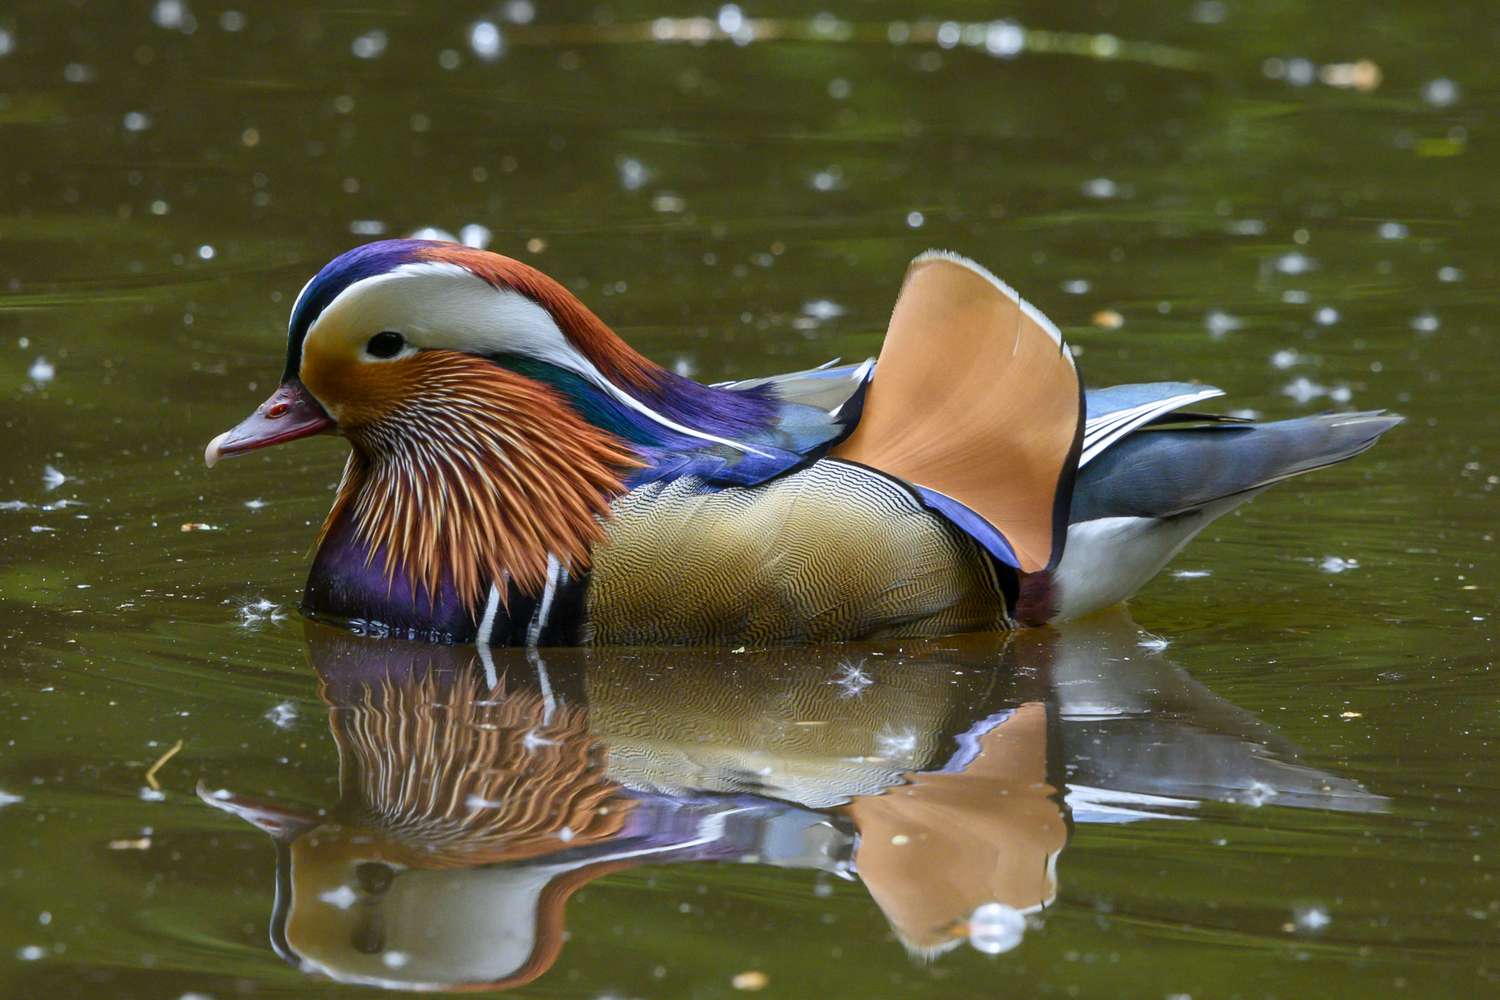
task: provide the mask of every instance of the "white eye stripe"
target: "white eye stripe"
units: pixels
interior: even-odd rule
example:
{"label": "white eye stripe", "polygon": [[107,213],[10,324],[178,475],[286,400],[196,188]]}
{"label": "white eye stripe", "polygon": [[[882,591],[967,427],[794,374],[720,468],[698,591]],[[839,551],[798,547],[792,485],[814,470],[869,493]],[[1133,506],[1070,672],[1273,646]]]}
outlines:
{"label": "white eye stripe", "polygon": [[351,283],[330,302],[308,328],[307,341],[312,344],[324,330],[400,331],[412,349],[449,349],[482,356],[516,353],[575,373],[629,408],[673,431],[753,454],[766,455],[754,447],[683,425],[654,410],[610,381],[564,334],[549,311],[525,295],[507,288],[498,288],[460,265],[437,261],[402,264],[388,272]]}

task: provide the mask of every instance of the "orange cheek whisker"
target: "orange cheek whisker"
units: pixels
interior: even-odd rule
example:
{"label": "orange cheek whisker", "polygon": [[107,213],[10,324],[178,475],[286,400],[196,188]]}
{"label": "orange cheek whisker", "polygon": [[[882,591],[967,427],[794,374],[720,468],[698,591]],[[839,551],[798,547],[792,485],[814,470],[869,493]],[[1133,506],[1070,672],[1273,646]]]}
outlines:
{"label": "orange cheek whisker", "polygon": [[345,428],[355,448],[324,532],[347,509],[372,561],[383,550],[388,583],[399,573],[434,597],[448,579],[472,611],[487,585],[507,574],[522,589],[540,590],[552,555],[572,573],[588,568],[590,547],[601,538],[610,500],[622,490],[621,473],[642,463],[624,443],[581,419],[554,390],[472,357],[432,350],[401,363],[402,377],[385,373],[378,389],[395,394],[388,399],[365,399],[363,412],[371,418]]}

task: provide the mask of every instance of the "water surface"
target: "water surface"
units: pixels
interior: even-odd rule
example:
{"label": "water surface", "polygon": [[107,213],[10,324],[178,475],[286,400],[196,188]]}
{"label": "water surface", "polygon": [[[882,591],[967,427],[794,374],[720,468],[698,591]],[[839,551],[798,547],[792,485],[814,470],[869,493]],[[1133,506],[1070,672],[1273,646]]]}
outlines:
{"label": "water surface", "polygon": [[[257,9],[166,3],[31,5],[0,17],[0,427],[0,719],[0,991],[9,997],[350,996],[335,980],[456,986],[510,981],[540,996],[723,996],[759,986],[766,995],[1471,996],[1495,989],[1500,907],[1494,630],[1500,369],[1491,309],[1500,245],[1496,24],[1486,4],[1357,5],[1301,10],[1230,3],[938,5],[925,14],[874,2],[815,19],[783,7],[359,4]],[[1230,391],[1226,407],[1275,418],[1338,408],[1396,408],[1410,420],[1360,460],[1278,488],[1209,530],[1121,616],[1035,635],[785,651],[522,653],[425,650],[306,630],[295,611],[310,542],[342,465],[340,441],[312,440],[203,470],[202,446],[263,399],[280,370],[285,314],[306,277],[352,243],[432,227],[520,257],[559,277],[650,356],[708,381],[873,355],[907,258],[934,245],[989,264],[1064,327],[1090,384],[1198,378]],[[440,720],[428,747],[510,762],[508,801],[569,790],[563,758],[588,764],[577,822],[507,838],[381,789],[371,776],[396,767],[498,802],[372,727],[350,736],[355,720]]]}

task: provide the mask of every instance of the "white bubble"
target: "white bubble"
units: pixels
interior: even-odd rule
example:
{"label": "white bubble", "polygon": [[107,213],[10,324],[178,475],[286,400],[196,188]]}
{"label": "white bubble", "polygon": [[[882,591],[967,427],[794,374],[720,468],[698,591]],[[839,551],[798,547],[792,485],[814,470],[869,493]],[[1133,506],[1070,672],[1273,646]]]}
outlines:
{"label": "white bubble", "polygon": [[187,5],[181,0],[158,0],[152,10],[151,19],[157,26],[164,29],[192,33],[196,28],[196,20]]}
{"label": "white bubble", "polygon": [[839,304],[827,299],[815,299],[804,303],[802,307],[802,314],[819,321],[825,321],[835,318],[844,314],[846,310]]}
{"label": "white bubble", "polygon": [[46,949],[39,945],[27,945],[18,949],[16,953],[18,959],[22,961],[37,961],[44,957],[46,953]]}
{"label": "white bubble", "polygon": [[1087,197],[1098,199],[1108,199],[1116,197],[1119,193],[1119,187],[1117,183],[1109,178],[1100,177],[1091,179],[1082,185],[1082,193]]}
{"label": "white bubble", "polygon": [[1462,281],[1465,276],[1464,272],[1459,268],[1452,266],[1444,266],[1437,272],[1439,280],[1445,283],[1456,283]]}
{"label": "white bubble", "polygon": [[498,26],[490,21],[482,20],[474,23],[469,30],[469,43],[471,48],[478,57],[486,61],[497,61],[504,53],[504,38]]}
{"label": "white bubble", "polygon": [[1006,21],[998,21],[990,24],[986,30],[984,45],[987,53],[1000,58],[1013,58],[1023,50],[1025,45],[1025,32],[1019,25]]}
{"label": "white bubble", "polygon": [[372,29],[354,38],[351,44],[352,54],[359,59],[371,60],[379,58],[386,51],[388,44],[388,35],[380,29]]}
{"label": "white bubble", "polygon": [[55,376],[55,367],[44,357],[38,356],[28,369],[28,376],[34,383],[43,384],[51,381]]}
{"label": "white bubble", "polygon": [[130,132],[141,132],[150,128],[152,124],[152,119],[150,115],[144,112],[136,111],[126,112],[122,120],[123,127]]}
{"label": "white bubble", "polygon": [[1221,310],[1212,310],[1205,315],[1204,322],[1211,337],[1218,339],[1242,327],[1244,322],[1239,318]]}
{"label": "white bubble", "polygon": [[1282,349],[1274,353],[1271,357],[1271,364],[1278,369],[1287,369],[1305,361],[1304,357],[1294,350],[1290,349]]}
{"label": "white bubble", "polygon": [[651,176],[651,171],[639,160],[633,157],[626,156],[619,159],[616,165],[621,186],[628,191],[637,191],[647,184]]}
{"label": "white bubble", "polygon": [[906,217],[906,223],[908,227],[914,229],[921,228],[925,223],[925,217],[923,213],[919,211],[910,211]]}
{"label": "white bubble", "polygon": [[822,192],[828,192],[842,189],[844,185],[842,169],[836,165],[814,173],[810,179],[810,186],[815,190]]}
{"label": "white bubble", "polygon": [[1384,222],[1378,228],[1378,233],[1380,238],[1388,240],[1398,240],[1405,239],[1409,233],[1408,227],[1402,223],[1396,222]]}
{"label": "white bubble", "polygon": [[1019,910],[998,902],[988,902],[975,909],[969,919],[969,940],[972,947],[985,954],[998,955],[1012,950],[1021,943],[1026,929],[1026,918]]}
{"label": "white bubble", "polygon": [[386,223],[380,220],[368,219],[350,221],[349,229],[352,234],[364,236],[376,236],[383,235],[387,230]]}
{"label": "white bubble", "polygon": [[1314,315],[1314,319],[1317,324],[1324,326],[1330,326],[1336,324],[1340,319],[1340,313],[1332,307],[1326,306],[1319,308]]}
{"label": "white bubble", "polygon": [[1305,274],[1317,269],[1318,263],[1315,259],[1296,251],[1279,256],[1274,262],[1274,267],[1278,272],[1289,275],[1298,275]]}
{"label": "white bubble", "polygon": [[1422,333],[1431,333],[1437,331],[1441,325],[1439,318],[1431,312],[1423,312],[1412,318],[1410,325],[1413,330]]}
{"label": "white bubble", "polygon": [[1357,560],[1347,559],[1333,555],[1324,558],[1319,565],[1321,570],[1328,573],[1335,574],[1358,568],[1359,564]]}
{"label": "white bubble", "polygon": [[483,250],[488,247],[493,237],[492,231],[486,226],[476,223],[470,223],[463,226],[458,233],[459,241],[465,245]]}
{"label": "white bubble", "polygon": [[196,252],[198,257],[203,260],[210,260],[214,258],[216,254],[215,248],[211,245],[207,244],[203,244],[198,247]]}
{"label": "white bubble", "polygon": [[736,4],[726,4],[719,9],[717,17],[717,23],[720,31],[728,35],[734,35],[744,27],[745,19],[741,8]]}
{"label": "white bubble", "polygon": [[1449,107],[1456,103],[1461,98],[1461,90],[1457,83],[1447,78],[1438,78],[1425,83],[1422,88],[1422,97],[1429,104],[1435,107]]}
{"label": "white bubble", "polygon": [[14,50],[15,43],[13,34],[8,29],[0,28],[0,57],[8,56]]}
{"label": "white bubble", "polygon": [[229,33],[236,33],[244,29],[246,25],[246,19],[244,14],[235,10],[226,10],[219,15],[219,25],[222,30]]}
{"label": "white bubble", "polygon": [[1193,21],[1202,24],[1220,24],[1225,20],[1228,14],[1227,6],[1220,0],[1201,0],[1193,6],[1191,16]]}
{"label": "white bubble", "polygon": [[503,18],[515,24],[528,24],[535,18],[535,8],[531,0],[507,0],[502,9]]}
{"label": "white bubble", "polygon": [[1309,60],[1301,57],[1288,60],[1285,69],[1285,79],[1294,86],[1308,86],[1316,80],[1316,66]]}
{"label": "white bubble", "polygon": [[0,789],[0,808],[24,801],[22,796],[8,793]]}
{"label": "white bubble", "polygon": [[1078,295],[1089,293],[1091,286],[1089,281],[1082,279],[1072,279],[1063,282],[1061,286],[1062,290],[1069,294]]}

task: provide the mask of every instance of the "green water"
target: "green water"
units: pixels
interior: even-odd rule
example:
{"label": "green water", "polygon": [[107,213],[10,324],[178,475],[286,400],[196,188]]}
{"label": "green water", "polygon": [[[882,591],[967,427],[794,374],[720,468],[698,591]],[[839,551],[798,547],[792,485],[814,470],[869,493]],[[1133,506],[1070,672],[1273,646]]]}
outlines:
{"label": "green water", "polygon": [[[678,42],[711,7],[539,3],[530,25],[504,4],[215,5],[31,3],[0,12],[0,242],[0,996],[346,996],[328,976],[459,985],[524,974],[536,996],[717,997],[754,985],[776,996],[1480,996],[1500,980],[1500,707],[1494,665],[1500,357],[1491,310],[1500,240],[1498,25],[1488,4],[938,4],[921,12],[868,2],[815,21],[795,5],[746,4],[754,40]],[[1275,490],[1210,529],[1120,616],[1036,636],[777,652],[473,654],[306,635],[295,611],[310,543],[342,466],[342,443],[320,439],[203,469],[202,446],[261,401],[277,378],[289,303],[314,269],[367,234],[470,226],[566,282],[639,348],[708,381],[873,355],[906,259],[934,245],[989,264],[1065,328],[1089,383],[1201,378],[1231,392],[1228,407],[1279,417],[1345,407],[1398,409],[1410,419],[1366,457]],[[428,814],[378,834],[359,782],[382,768],[424,770],[386,729],[353,746],[339,728],[363,703],[359,679],[389,677],[405,699],[388,719],[438,719],[460,688],[492,702],[430,744],[490,731],[508,748],[532,729],[487,725],[485,712],[560,702],[574,725],[535,758],[574,751],[628,817],[682,810],[678,854],[615,852],[601,833],[498,864]],[[274,840],[195,794],[220,805],[273,802],[299,839],[280,864],[308,921],[284,961]],[[395,857],[440,830],[460,844],[442,872],[367,867],[352,903],[319,858]],[[968,914],[988,898],[1028,912],[1020,940],[994,956],[968,943]],[[501,52],[481,58],[470,25],[497,18]]]}

